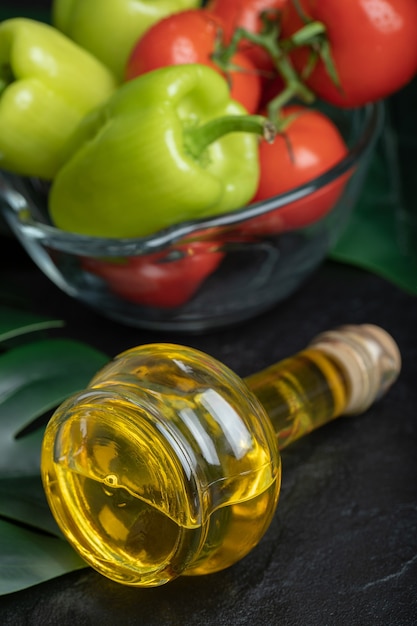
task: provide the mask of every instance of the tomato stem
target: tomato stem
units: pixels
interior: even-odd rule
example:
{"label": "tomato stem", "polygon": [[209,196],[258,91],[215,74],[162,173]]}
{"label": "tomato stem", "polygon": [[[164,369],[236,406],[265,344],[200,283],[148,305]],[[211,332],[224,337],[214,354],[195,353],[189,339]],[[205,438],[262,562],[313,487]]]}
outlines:
{"label": "tomato stem", "polygon": [[237,132],[244,132],[257,134],[264,138],[267,142],[272,143],[276,134],[276,126],[267,118],[260,115],[230,115],[213,119],[200,126],[192,126],[184,129],[184,146],[186,151],[196,159],[200,158],[208,146],[228,133]]}
{"label": "tomato stem", "polygon": [[269,118],[275,121],[280,108],[294,97],[298,97],[309,105],[315,100],[315,95],[302,81],[293,66],[287,54],[287,50],[295,47],[311,37],[316,37],[326,29],[320,22],[313,22],[308,24],[297,33],[298,39],[292,38],[284,42],[280,40],[280,27],[279,12],[266,11],[261,13],[262,27],[258,33],[248,31],[242,27],[236,29],[229,45],[225,47],[219,45],[213,56],[213,60],[221,59],[220,63],[226,63],[235,53],[241,41],[248,41],[263,48],[269,55],[273,62],[275,69],[284,80],[285,89],[267,105]]}
{"label": "tomato stem", "polygon": [[322,61],[328,74],[335,85],[340,89],[340,82],[336,67],[333,60],[330,43],[327,36],[327,30],[325,24],[319,21],[314,21],[307,17],[302,11],[299,3],[294,1],[296,8],[305,24],[304,26],[294,33],[289,38],[281,40],[280,45],[287,53],[298,47],[305,46],[309,46],[311,50],[310,58],[306,67],[302,74],[303,80],[310,75],[319,57]]}
{"label": "tomato stem", "polygon": [[312,44],[318,37],[326,34],[326,27],[321,21],[311,21],[297,31],[289,38],[285,40],[281,40],[281,46],[286,49],[286,51],[293,48]]}
{"label": "tomato stem", "polygon": [[[270,57],[276,70],[283,80],[285,87],[278,95],[267,104],[268,115],[270,119],[275,121],[280,118],[279,110],[294,97],[299,97],[306,105],[314,102],[316,98],[315,94],[304,82],[314,68],[319,57],[322,61],[329,75],[336,86],[340,88],[340,83],[336,67],[333,60],[325,24],[319,21],[310,19],[301,9],[301,5],[297,1],[296,6],[304,23],[303,27],[286,39],[280,39],[280,11],[268,10],[261,13],[262,29],[258,32],[252,32],[240,27],[235,30],[229,45],[225,46],[222,42],[223,34],[219,33],[212,59],[223,70],[230,66],[231,59],[238,49],[239,44],[243,41],[248,41],[264,49]],[[309,46],[311,50],[309,61],[301,77],[293,66],[289,57],[290,51],[302,46]]]}
{"label": "tomato stem", "polygon": [[309,17],[304,11],[301,5],[299,0],[292,0],[294,6],[297,13],[298,13],[300,20],[304,22],[304,24],[307,24],[312,21]]}

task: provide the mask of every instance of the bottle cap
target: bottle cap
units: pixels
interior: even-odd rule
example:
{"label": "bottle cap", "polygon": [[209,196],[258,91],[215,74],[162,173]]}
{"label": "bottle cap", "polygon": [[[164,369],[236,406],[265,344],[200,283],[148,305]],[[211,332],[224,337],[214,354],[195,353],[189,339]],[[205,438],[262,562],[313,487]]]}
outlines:
{"label": "bottle cap", "polygon": [[317,336],[310,344],[324,353],[334,361],[342,370],[346,379],[348,388],[348,402],[343,414],[352,415],[364,412],[373,402],[381,397],[397,379],[401,369],[401,357],[399,349],[391,335],[378,326],[370,324],[345,325],[334,330],[326,331]]}

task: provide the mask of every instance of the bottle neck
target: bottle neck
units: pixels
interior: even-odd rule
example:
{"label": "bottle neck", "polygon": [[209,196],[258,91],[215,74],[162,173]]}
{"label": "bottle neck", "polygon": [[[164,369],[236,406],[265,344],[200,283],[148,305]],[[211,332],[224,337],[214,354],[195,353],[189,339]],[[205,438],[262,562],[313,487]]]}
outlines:
{"label": "bottle neck", "polygon": [[280,450],[295,440],[341,415],[350,415],[362,413],[376,400],[381,397],[398,377],[401,367],[401,356],[397,345],[392,337],[382,329],[369,323],[357,326],[349,325],[319,334],[305,350],[245,379],[246,383],[264,406],[275,429]]}
{"label": "bottle neck", "polygon": [[312,347],[246,378],[245,382],[266,409],[277,435],[279,449],[283,449],[297,439],[341,415],[347,406],[349,398],[348,384],[342,368],[319,350]]}

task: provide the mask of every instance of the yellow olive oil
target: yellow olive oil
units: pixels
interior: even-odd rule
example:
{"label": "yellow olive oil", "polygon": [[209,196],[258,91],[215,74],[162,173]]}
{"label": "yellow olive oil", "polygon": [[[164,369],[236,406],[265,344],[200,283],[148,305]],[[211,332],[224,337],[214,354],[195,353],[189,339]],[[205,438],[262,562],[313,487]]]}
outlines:
{"label": "yellow olive oil", "polygon": [[201,575],[225,569],[244,557],[263,538],[277,507],[281,480],[280,449],[339,415],[363,411],[393,383],[400,369],[400,355],[392,338],[376,326],[364,325],[323,333],[301,352],[243,380],[224,365],[197,350],[170,344],[154,344],[134,348],[119,355],[96,375],[87,389],[65,401],[50,419],[43,442],[41,468],[44,488],[52,512],[65,537],[90,565],[109,578],[128,585],[147,587],[164,584],[180,575]]}

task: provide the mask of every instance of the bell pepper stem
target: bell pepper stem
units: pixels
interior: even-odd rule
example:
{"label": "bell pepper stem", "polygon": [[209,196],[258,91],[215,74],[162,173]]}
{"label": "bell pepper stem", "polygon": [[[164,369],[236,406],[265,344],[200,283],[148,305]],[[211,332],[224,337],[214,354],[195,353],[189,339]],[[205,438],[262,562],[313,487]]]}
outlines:
{"label": "bell pepper stem", "polygon": [[186,151],[196,159],[201,157],[210,144],[230,133],[237,132],[253,133],[259,135],[269,143],[273,143],[276,133],[276,126],[267,118],[260,115],[228,115],[215,118],[199,126],[191,126],[184,129],[184,146]]}

